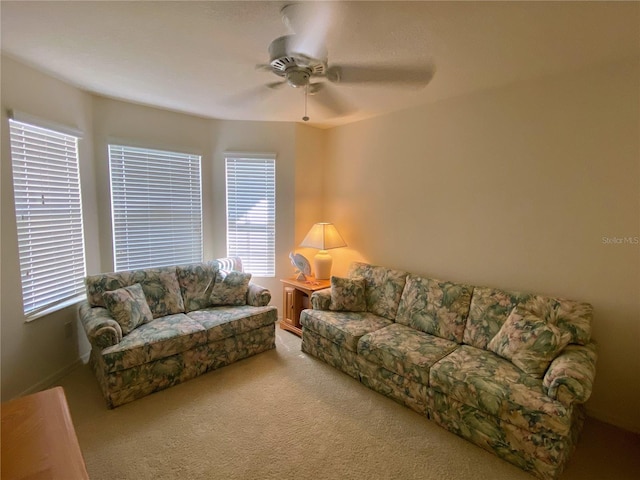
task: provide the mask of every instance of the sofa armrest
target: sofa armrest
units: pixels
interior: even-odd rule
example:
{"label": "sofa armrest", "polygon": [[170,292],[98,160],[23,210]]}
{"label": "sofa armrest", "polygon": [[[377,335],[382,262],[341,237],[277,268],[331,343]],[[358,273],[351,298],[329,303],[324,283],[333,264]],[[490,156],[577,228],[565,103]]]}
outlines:
{"label": "sofa armrest", "polygon": [[311,305],[313,309],[320,310],[329,310],[330,305],[331,301],[331,288],[327,288],[325,289],[319,290],[312,293],[311,298]]}
{"label": "sofa armrest", "polygon": [[547,391],[548,396],[559,401],[565,406],[569,406],[573,403],[585,403],[591,395],[593,383],[595,376],[595,366],[597,358],[596,346],[593,342],[585,346],[575,345],[568,345],[560,355],[552,361],[543,379],[543,384]]}
{"label": "sofa armrest", "polygon": [[120,326],[110,315],[107,309],[102,307],[91,307],[87,301],[81,303],[79,310],[79,316],[88,338],[92,346],[100,350],[119,343],[122,339],[122,331]]}
{"label": "sofa armrest", "polygon": [[264,306],[268,305],[271,299],[271,295],[270,290],[264,287],[254,284],[250,283],[249,288],[247,294],[247,304],[253,306]]}

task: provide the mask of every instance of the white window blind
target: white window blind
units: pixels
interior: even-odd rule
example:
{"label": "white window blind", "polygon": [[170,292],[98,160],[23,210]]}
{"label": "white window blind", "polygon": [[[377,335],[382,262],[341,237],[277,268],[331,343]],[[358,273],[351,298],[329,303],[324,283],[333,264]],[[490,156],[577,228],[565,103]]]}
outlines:
{"label": "white window blind", "polygon": [[201,262],[203,257],[202,232],[201,157],[197,155],[118,145],[109,145],[109,151],[114,249],[114,261],[116,271]]}
{"label": "white window blind", "polygon": [[10,137],[14,192],[24,313],[29,320],[67,304],[72,299],[84,293],[85,259],[77,142],[77,137],[15,120],[10,120]]}
{"label": "white window blind", "polygon": [[237,256],[242,259],[244,270],[260,277],[275,277],[275,156],[270,154],[256,155],[226,154],[227,219],[227,253],[229,257]]}

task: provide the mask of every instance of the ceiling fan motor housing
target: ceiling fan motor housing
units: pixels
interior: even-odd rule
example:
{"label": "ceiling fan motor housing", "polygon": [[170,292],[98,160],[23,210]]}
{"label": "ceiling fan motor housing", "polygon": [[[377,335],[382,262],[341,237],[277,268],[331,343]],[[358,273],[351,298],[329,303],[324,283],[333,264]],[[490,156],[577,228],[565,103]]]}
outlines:
{"label": "ceiling fan motor housing", "polygon": [[[296,87],[306,85],[310,76],[321,76],[325,74],[327,68],[326,51],[323,55],[324,59],[318,59],[310,57],[302,53],[291,51],[296,39],[296,35],[287,35],[279,37],[272,41],[269,47],[270,63],[271,69],[277,76],[286,77],[290,84]],[[305,79],[302,78],[306,75]]]}

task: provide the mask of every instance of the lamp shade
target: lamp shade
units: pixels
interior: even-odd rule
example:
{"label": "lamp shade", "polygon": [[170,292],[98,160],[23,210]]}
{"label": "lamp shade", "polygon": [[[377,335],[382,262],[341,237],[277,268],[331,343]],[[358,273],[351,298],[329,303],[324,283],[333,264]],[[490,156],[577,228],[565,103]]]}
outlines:
{"label": "lamp shade", "polygon": [[331,223],[315,223],[312,227],[299,246],[303,247],[307,247],[325,250],[347,246],[347,244],[338,232],[335,226]]}

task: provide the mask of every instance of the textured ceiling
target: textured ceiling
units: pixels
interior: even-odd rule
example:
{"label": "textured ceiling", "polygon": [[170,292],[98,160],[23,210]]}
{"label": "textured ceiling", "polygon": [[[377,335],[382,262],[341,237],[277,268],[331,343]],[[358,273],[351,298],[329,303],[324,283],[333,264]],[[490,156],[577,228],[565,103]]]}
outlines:
{"label": "textured ceiling", "polygon": [[[267,47],[274,38],[289,33],[278,13],[287,2],[185,2],[10,2],[0,2],[2,53],[95,94],[212,118],[281,121],[300,121],[304,111],[303,91],[286,86],[272,91],[263,85],[278,79],[274,74],[254,68],[269,61]],[[422,89],[350,84],[331,85],[332,91],[353,109],[353,114],[336,116],[310,99],[309,108],[310,124],[320,126],[338,125],[383,113],[528,79],[639,56],[640,10],[639,2],[386,2],[338,2],[327,42],[330,64],[423,66],[433,62],[437,72],[430,83]]]}

